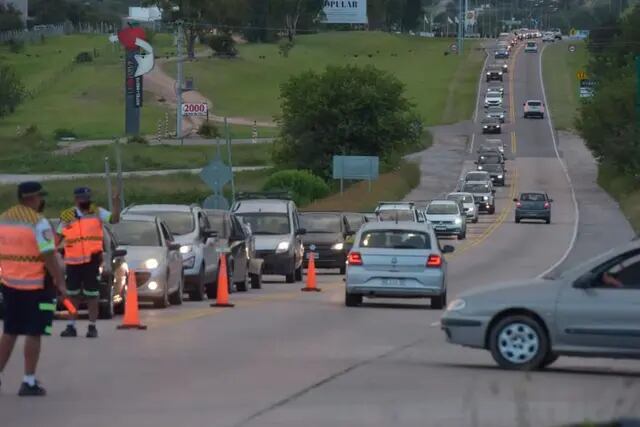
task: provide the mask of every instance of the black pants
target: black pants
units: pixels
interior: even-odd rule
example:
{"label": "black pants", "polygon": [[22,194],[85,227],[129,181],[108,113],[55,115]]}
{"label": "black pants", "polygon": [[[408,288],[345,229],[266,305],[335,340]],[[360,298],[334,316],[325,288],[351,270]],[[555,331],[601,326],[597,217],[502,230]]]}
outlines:
{"label": "black pants", "polygon": [[30,291],[18,290],[1,285],[2,290],[4,311],[4,333],[10,335],[17,335],[38,336],[51,334],[53,317],[55,309],[55,292],[48,282],[44,290]]}
{"label": "black pants", "polygon": [[82,293],[83,298],[94,299],[99,298],[99,271],[102,261],[102,253],[92,254],[91,259],[88,263],[76,265],[66,265],[67,285],[67,292],[70,297],[78,297]]}

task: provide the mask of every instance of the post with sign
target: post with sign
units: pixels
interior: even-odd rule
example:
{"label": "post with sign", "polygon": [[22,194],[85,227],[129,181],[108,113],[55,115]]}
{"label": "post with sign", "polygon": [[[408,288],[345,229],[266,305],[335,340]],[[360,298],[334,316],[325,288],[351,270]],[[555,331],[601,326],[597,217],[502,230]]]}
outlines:
{"label": "post with sign", "polygon": [[379,177],[379,157],[375,156],[339,156],[333,156],[333,179],[340,179],[340,190],[342,195],[344,188],[344,179],[359,180],[368,180],[369,192],[371,191],[371,182]]}

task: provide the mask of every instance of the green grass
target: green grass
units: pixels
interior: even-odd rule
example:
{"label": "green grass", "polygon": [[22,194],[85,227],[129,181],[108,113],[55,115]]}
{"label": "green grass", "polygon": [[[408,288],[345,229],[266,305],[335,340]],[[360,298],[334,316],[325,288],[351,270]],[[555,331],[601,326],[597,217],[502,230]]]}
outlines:
{"label": "green grass", "polygon": [[420,170],[418,164],[411,162],[402,162],[401,166],[396,170],[392,172],[381,174],[378,180],[374,181],[370,193],[368,189],[368,183],[363,181],[353,184],[346,189],[343,194],[337,193],[316,201],[305,207],[306,210],[339,210],[361,212],[372,211],[377,205],[379,200],[400,200],[420,183]]}
{"label": "green grass", "polygon": [[[0,158],[0,170],[6,173],[30,173],[47,172],[70,173],[96,173],[104,170],[104,158],[108,155],[114,168],[115,150],[113,146],[100,146],[87,148],[75,154],[64,156],[55,156],[44,150],[40,150],[34,145],[32,149],[23,151],[18,154],[6,153]],[[139,144],[130,144],[122,146],[122,164],[123,170],[150,170],[199,168],[205,165],[216,156],[216,146],[170,146],[166,145],[150,146]],[[242,144],[232,145],[232,160],[234,166],[262,166],[271,164],[271,143],[261,143],[259,144]],[[222,159],[226,162],[227,156],[226,148],[221,147]]]}
{"label": "green grass", "polygon": [[[484,59],[482,53],[473,49],[478,43],[468,43],[464,57],[443,54],[451,43],[452,39],[428,39],[376,32],[336,32],[313,35],[299,36],[288,58],[280,57],[276,44],[248,44],[239,46],[239,58],[231,60],[208,58],[185,64],[185,74],[193,76],[198,90],[214,102],[216,114],[222,115],[248,117],[260,120],[270,120],[279,113],[279,86],[290,76],[309,69],[320,71],[327,65],[372,64],[393,74],[406,84],[408,98],[413,100],[427,125],[447,123],[469,118],[472,112],[478,75]],[[168,71],[175,73],[175,64],[167,64]]]}
{"label": "green grass", "polygon": [[543,73],[547,99],[555,127],[562,130],[570,130],[574,128],[574,122],[579,106],[580,101],[578,96],[579,84],[575,74],[580,70],[585,70],[588,59],[588,53],[584,43],[572,41],[571,43],[577,46],[577,50],[573,54],[568,51],[569,42],[558,42],[548,45],[545,49],[543,57]]}
{"label": "green grass", "polygon": [[[195,203],[200,203],[211,194],[211,190],[205,186],[198,176],[183,173],[165,176],[149,177],[140,177],[125,179],[124,184],[126,203],[182,203],[186,204]],[[94,198],[101,206],[107,206],[106,188],[105,179],[95,178],[91,179],[68,181],[64,180],[43,182],[43,184],[49,193],[45,213],[49,217],[55,217],[59,215],[60,211],[72,205],[72,189],[77,186],[84,185],[91,187],[94,193]],[[270,169],[257,171],[240,172],[235,174],[236,186],[237,191],[258,191],[271,173]],[[15,198],[15,185],[0,185],[0,212],[14,204]]]}
{"label": "green grass", "polygon": [[[253,126],[238,125],[234,124],[230,124],[229,127],[230,137],[233,139],[251,139]],[[258,138],[272,138],[278,136],[278,128],[261,127],[257,127],[258,133]],[[222,134],[224,134],[224,123],[216,123],[216,125]]]}
{"label": "green grass", "polygon": [[621,175],[619,168],[606,164],[600,164],[598,171],[598,184],[617,200],[623,213],[637,233],[640,233],[640,186],[637,179],[627,175]]}

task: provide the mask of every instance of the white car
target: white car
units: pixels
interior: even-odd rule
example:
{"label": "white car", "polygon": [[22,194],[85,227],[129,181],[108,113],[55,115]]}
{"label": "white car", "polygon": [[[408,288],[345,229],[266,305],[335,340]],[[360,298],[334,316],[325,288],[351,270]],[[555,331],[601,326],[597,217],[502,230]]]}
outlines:
{"label": "white car", "polygon": [[472,194],[470,193],[454,192],[450,193],[446,196],[447,200],[453,200],[461,202],[463,206],[467,221],[471,221],[473,223],[477,223],[479,218],[478,209],[476,208],[476,204]]}
{"label": "white car", "polygon": [[538,51],[538,47],[536,42],[530,41],[526,43],[526,45],[524,51],[530,53],[537,53]]}
{"label": "white car", "polygon": [[485,108],[494,107],[501,107],[503,104],[503,98],[501,93],[499,92],[495,92],[491,91],[493,92],[487,92],[486,96],[485,97],[484,104]]}

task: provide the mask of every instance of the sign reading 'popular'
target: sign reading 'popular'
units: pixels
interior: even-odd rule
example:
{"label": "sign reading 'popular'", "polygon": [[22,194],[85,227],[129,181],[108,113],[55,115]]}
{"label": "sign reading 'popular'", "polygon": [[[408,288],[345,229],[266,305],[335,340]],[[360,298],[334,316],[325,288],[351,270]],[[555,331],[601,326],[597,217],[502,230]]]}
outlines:
{"label": "sign reading 'popular'", "polygon": [[365,24],[368,22],[367,15],[367,4],[366,0],[325,0],[323,10],[325,15],[324,22],[334,24]]}

